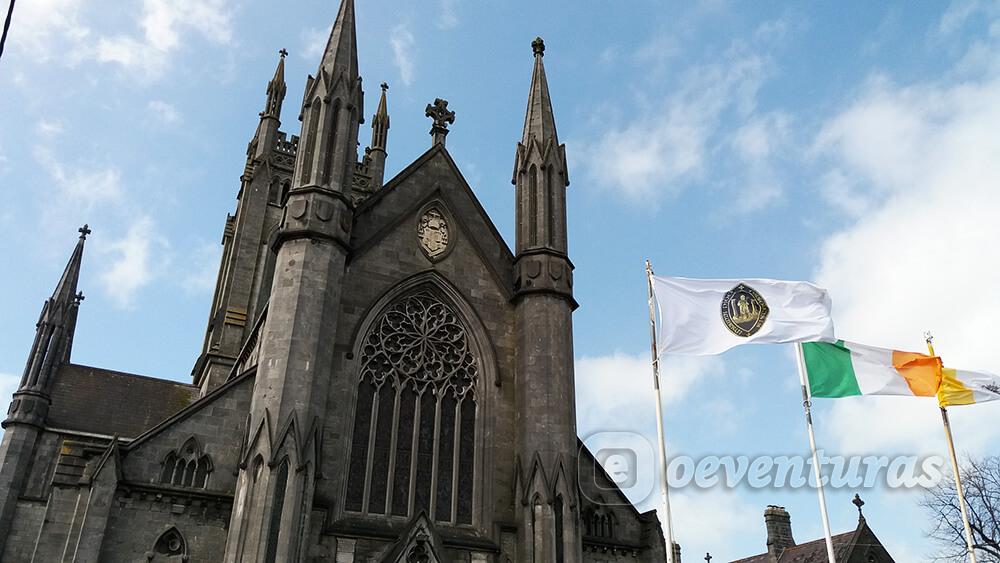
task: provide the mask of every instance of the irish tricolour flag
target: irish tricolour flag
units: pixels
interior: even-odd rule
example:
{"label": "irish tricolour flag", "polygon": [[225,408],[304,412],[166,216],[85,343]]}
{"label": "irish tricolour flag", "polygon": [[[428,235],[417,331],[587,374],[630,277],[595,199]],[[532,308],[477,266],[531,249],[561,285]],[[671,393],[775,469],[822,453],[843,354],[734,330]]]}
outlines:
{"label": "irish tricolour flag", "polygon": [[936,396],[940,385],[942,370],[940,357],[880,348],[847,342],[841,340],[834,343],[814,342],[801,344],[812,397],[836,398],[861,395],[894,395],[932,397]]}

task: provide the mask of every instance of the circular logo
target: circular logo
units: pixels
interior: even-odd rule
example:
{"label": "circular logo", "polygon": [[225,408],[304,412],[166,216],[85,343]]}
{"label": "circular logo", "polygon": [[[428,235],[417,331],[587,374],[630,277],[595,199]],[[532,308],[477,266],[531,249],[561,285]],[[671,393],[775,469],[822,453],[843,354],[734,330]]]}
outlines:
{"label": "circular logo", "polygon": [[769,314],[769,309],[764,299],[757,291],[742,282],[724,295],[721,304],[722,319],[727,329],[737,336],[746,338],[756,334],[764,324]]}

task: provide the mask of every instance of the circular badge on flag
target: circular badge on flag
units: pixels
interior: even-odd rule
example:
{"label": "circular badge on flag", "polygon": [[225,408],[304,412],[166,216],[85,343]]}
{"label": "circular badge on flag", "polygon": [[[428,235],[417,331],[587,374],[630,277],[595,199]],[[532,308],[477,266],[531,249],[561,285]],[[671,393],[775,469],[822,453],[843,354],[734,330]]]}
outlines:
{"label": "circular badge on flag", "polygon": [[721,304],[722,319],[728,330],[737,336],[746,338],[756,334],[764,324],[769,313],[769,309],[766,302],[758,292],[744,283],[740,283],[724,295]]}

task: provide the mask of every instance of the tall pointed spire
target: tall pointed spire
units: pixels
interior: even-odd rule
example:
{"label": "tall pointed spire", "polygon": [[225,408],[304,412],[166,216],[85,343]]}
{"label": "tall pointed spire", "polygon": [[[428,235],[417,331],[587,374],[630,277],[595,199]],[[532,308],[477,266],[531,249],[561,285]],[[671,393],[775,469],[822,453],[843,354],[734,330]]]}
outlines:
{"label": "tall pointed spire", "polygon": [[340,71],[346,71],[349,78],[359,77],[358,64],[354,0],[342,0],[339,11],[326,46],[320,67],[331,75],[335,80]]}
{"label": "tall pointed spire", "polygon": [[378,190],[383,186],[384,180],[385,163],[387,155],[387,140],[390,120],[387,108],[387,96],[388,84],[384,82],[381,85],[381,97],[375,114],[372,120],[372,137],[370,146],[366,152],[369,160],[368,169],[372,179],[372,191]]}
{"label": "tall pointed spire", "polygon": [[526,147],[529,143],[530,138],[534,137],[538,142],[543,144],[547,141],[551,140],[558,144],[555,124],[552,107],[543,61],[545,46],[542,38],[537,37],[531,44],[535,59],[533,72],[529,94],[522,141]]}
{"label": "tall pointed spire", "polygon": [[[65,269],[51,296],[44,304],[36,327],[36,334],[15,399],[20,392],[32,395],[47,395],[48,385],[54,370],[60,364],[69,360],[69,355],[76,323],[78,306],[83,299],[83,294],[77,291],[84,246],[87,235],[91,232],[86,224],[80,230],[80,237]],[[22,421],[37,424],[38,413],[33,413],[31,408],[22,413],[26,418],[21,420],[16,409],[10,413],[4,424],[14,421]]]}
{"label": "tall pointed spire", "polygon": [[512,183],[517,186],[517,233],[516,250],[518,254],[529,249],[546,248],[565,254],[567,250],[566,231],[565,189],[569,184],[564,145],[559,144],[551,101],[543,61],[545,46],[540,36],[531,43],[534,56],[534,65],[528,99],[522,139],[517,148]]}
{"label": "tall pointed spire", "polygon": [[358,68],[358,63],[354,5],[353,0],[342,0],[340,8],[315,78],[310,76],[306,84],[301,115],[302,127],[293,188],[316,186],[342,193],[350,193],[357,156],[358,125],[363,122],[363,95]]}
{"label": "tall pointed spire", "polygon": [[280,120],[281,108],[287,89],[284,77],[285,58],[288,53],[286,49],[280,49],[279,54],[280,58],[272,80],[268,83],[267,90],[267,98],[264,111],[261,117],[273,117]]}

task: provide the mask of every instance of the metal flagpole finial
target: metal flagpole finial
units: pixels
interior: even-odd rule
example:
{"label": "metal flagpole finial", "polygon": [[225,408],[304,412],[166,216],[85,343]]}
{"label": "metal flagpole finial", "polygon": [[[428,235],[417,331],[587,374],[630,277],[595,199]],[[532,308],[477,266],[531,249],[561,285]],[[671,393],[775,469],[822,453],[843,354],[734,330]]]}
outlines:
{"label": "metal flagpole finial", "polygon": [[925,343],[926,342],[930,345],[933,341],[933,335],[931,331],[928,330],[924,332]]}

